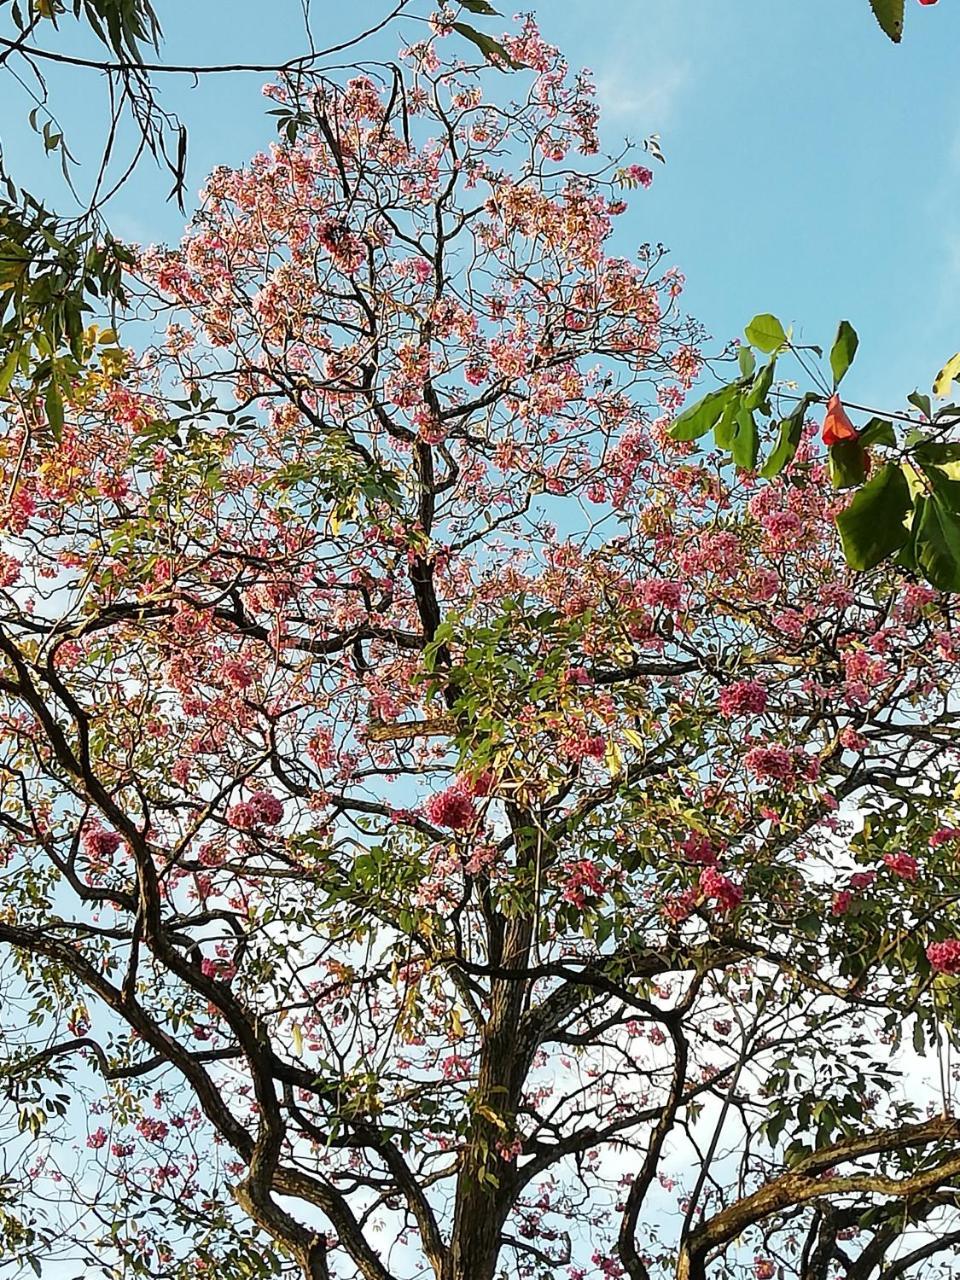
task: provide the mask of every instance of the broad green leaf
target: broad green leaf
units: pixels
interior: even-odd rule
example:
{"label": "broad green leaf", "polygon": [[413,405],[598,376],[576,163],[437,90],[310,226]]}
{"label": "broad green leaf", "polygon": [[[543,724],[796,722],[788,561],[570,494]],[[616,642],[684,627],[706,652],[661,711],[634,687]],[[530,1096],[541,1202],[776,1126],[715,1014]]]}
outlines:
{"label": "broad green leaf", "polygon": [[669,434],[676,441],[687,441],[699,439],[714,427],[726,406],[736,393],[738,387],[734,383],[710,393],[677,417],[670,429]]}
{"label": "broad green leaf", "polygon": [[916,391],[907,396],[908,402],[915,406],[929,419],[932,415],[932,409],[930,397]]}
{"label": "broad green leaf", "polygon": [[960,351],[948,360],[935,379],[933,387],[933,394],[938,398],[945,398],[949,395],[951,386],[954,380],[960,378]]}
{"label": "broad green leaf", "polygon": [[902,37],[904,18],[905,0],[870,0],[870,4],[877,21],[887,36],[895,43],[899,43]]}
{"label": "broad green leaf", "polygon": [[714,438],[717,448],[723,450],[729,450],[732,446],[735,434],[736,415],[740,404],[739,398],[734,396],[726,405],[721,416],[714,429]]}
{"label": "broad green leaf", "polygon": [[522,65],[515,61],[498,41],[463,22],[456,22],[451,24],[453,29],[476,46],[488,62],[502,70],[505,66],[518,70]]}
{"label": "broad green leaf", "polygon": [[859,343],[858,335],[848,321],[844,320],[840,323],[830,355],[830,363],[834,381],[834,390],[838,387],[854,359]]}
{"label": "broad green leaf", "polygon": [[9,387],[13,377],[16,371],[19,360],[21,354],[19,348],[14,348],[8,355],[0,371],[0,396],[4,395]]}
{"label": "broad green leaf", "polygon": [[737,427],[732,446],[732,457],[736,466],[742,469],[751,471],[755,470],[758,456],[759,441],[755,420],[752,413],[744,406],[738,412],[736,418]]}
{"label": "broad green leaf", "polygon": [[903,546],[909,535],[903,521],[912,507],[910,491],[902,469],[894,464],[887,464],[855,495],[850,504],[836,519],[845,558],[852,568],[862,570],[872,568]]}
{"label": "broad green leaf", "polygon": [[918,505],[923,504],[913,548],[917,566],[931,584],[941,590],[951,592],[960,591],[960,517],[951,509],[938,492],[929,497],[918,499]]}
{"label": "broad green leaf", "polygon": [[64,421],[63,404],[60,392],[55,382],[51,380],[47,387],[45,397],[45,412],[55,440],[60,441]]}
{"label": "broad green leaf", "polygon": [[498,11],[491,6],[487,0],[459,0],[462,7],[475,14],[486,15],[497,15]]}
{"label": "broad green leaf", "polygon": [[751,345],[766,353],[771,353],[779,349],[787,340],[787,335],[780,321],[773,315],[765,313],[756,316],[745,329],[745,336]]}
{"label": "broad green leaf", "polygon": [[861,485],[866,477],[867,455],[861,441],[859,439],[842,441],[830,447],[828,453],[829,457],[828,466],[831,483],[835,489],[845,489]]}
{"label": "broad green leaf", "polygon": [[777,442],[760,472],[761,477],[768,479],[777,475],[792,461],[801,440],[805,416],[810,406],[817,398],[808,392],[791,414],[780,422]]}
{"label": "broad green leaf", "polygon": [[738,351],[738,362],[741,373],[743,377],[748,378],[752,376],[755,370],[756,364],[756,360],[752,349],[748,346],[741,346]]}
{"label": "broad green leaf", "polygon": [[773,356],[756,377],[749,392],[744,401],[744,406],[749,412],[758,409],[765,403],[771,387],[774,375],[777,357]]}
{"label": "broad green leaf", "polygon": [[875,445],[896,446],[897,440],[895,431],[891,422],[875,416],[865,426],[861,432],[859,439],[861,444],[865,446]]}

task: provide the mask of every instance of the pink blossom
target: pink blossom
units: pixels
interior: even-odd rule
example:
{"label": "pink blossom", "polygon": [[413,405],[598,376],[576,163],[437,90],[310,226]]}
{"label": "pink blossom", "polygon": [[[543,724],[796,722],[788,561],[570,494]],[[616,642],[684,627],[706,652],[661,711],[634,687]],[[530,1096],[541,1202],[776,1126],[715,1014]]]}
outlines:
{"label": "pink blossom", "polygon": [[797,773],[794,753],[779,744],[772,743],[766,745],[754,747],[744,756],[744,763],[747,769],[762,781],[792,781]]}
{"label": "pink blossom", "polygon": [[848,890],[841,890],[834,894],[832,903],[831,912],[833,916],[838,917],[843,916],[848,910],[853,900],[853,894]]}
{"label": "pink blossom", "polygon": [[721,691],[719,699],[719,709],[724,716],[731,718],[764,713],[767,703],[767,693],[763,685],[753,680],[743,680],[728,686]]}
{"label": "pink blossom", "polygon": [[119,833],[105,829],[99,826],[92,826],[85,831],[83,837],[83,845],[85,850],[90,857],[100,860],[110,857],[115,853],[122,843],[122,838]]}
{"label": "pink blossom", "polygon": [[908,881],[916,880],[918,872],[918,865],[915,858],[904,852],[885,854],[883,860],[887,868],[897,876]]}
{"label": "pink blossom", "polygon": [[564,870],[566,881],[563,892],[563,899],[582,909],[587,905],[589,897],[598,898],[602,897],[606,890],[602,875],[596,864],[592,860],[584,859],[567,866]]}
{"label": "pink blossom", "polygon": [[428,801],[425,808],[426,815],[429,821],[437,826],[455,830],[464,830],[472,826],[476,820],[477,814],[471,798],[463,787],[458,784],[440,793],[433,795]]}
{"label": "pink blossom", "polygon": [[960,939],[950,939],[929,944],[926,950],[926,954],[932,968],[937,972],[948,974],[960,974]]}
{"label": "pink blossom", "polygon": [[249,803],[255,813],[257,822],[266,826],[275,826],[281,821],[284,811],[283,801],[268,791],[258,791],[251,795]]}
{"label": "pink blossom", "polygon": [[640,584],[639,591],[642,602],[649,607],[662,607],[670,611],[678,611],[681,605],[682,595],[682,586],[679,582],[661,579],[650,579]]}
{"label": "pink blossom", "polygon": [[714,867],[706,867],[701,871],[699,879],[699,888],[702,895],[707,898],[715,900],[717,910],[723,913],[733,910],[741,903],[743,896],[743,889]]}
{"label": "pink blossom", "polygon": [[704,866],[717,866],[718,856],[715,848],[709,837],[699,832],[690,832],[681,844],[680,848],[687,861]]}
{"label": "pink blossom", "polygon": [[90,1148],[95,1149],[100,1149],[107,1143],[108,1135],[106,1131],[103,1127],[99,1127],[88,1137],[86,1145]]}

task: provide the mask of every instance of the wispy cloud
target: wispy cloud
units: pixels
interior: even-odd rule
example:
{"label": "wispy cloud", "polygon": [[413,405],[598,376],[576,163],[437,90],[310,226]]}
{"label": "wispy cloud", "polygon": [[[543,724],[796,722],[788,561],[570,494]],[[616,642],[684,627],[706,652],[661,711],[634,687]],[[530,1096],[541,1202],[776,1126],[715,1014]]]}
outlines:
{"label": "wispy cloud", "polygon": [[597,75],[598,99],[604,118],[620,127],[627,125],[639,136],[661,130],[670,122],[691,79],[691,68],[688,62],[667,63],[638,76],[635,66],[623,62],[602,68]]}

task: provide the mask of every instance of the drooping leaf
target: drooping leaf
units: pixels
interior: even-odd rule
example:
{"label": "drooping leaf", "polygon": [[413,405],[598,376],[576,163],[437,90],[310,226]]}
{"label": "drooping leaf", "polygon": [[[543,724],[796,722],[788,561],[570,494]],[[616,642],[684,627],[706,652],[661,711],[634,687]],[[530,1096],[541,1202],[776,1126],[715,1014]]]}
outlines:
{"label": "drooping leaf", "polygon": [[732,446],[732,457],[736,466],[742,469],[751,471],[755,470],[758,456],[759,441],[756,423],[752,412],[743,405],[736,416],[736,429]]}
{"label": "drooping leaf", "polygon": [[939,372],[933,384],[933,394],[938,398],[945,398],[949,395],[952,382],[960,377],[960,351],[950,358]]}
{"label": "drooping leaf", "polygon": [[922,508],[913,548],[916,565],[931,584],[941,590],[952,592],[960,591],[960,517],[948,505],[939,492],[935,492],[931,496],[917,499]]}
{"label": "drooping leaf", "polygon": [[896,433],[890,421],[874,416],[864,427],[860,434],[860,441],[863,446],[880,445],[894,447],[897,442]]}
{"label": "drooping leaf", "polygon": [[475,14],[496,16],[499,12],[489,4],[487,0],[459,0],[462,7]]}
{"label": "drooping leaf", "polygon": [[910,491],[902,469],[897,464],[887,464],[855,495],[850,504],[836,519],[845,558],[851,567],[861,570],[872,568],[901,547],[909,536],[904,521],[912,506]]}
{"label": "drooping leaf", "polygon": [[877,21],[887,36],[895,43],[899,43],[902,37],[904,18],[905,0],[870,0],[870,4]]}
{"label": "drooping leaf", "polygon": [[738,349],[738,364],[743,377],[748,378],[752,376],[755,370],[756,364],[756,360],[752,349],[748,346],[743,345]]}
{"label": "drooping leaf", "polygon": [[787,335],[780,321],[773,315],[765,313],[755,316],[745,330],[745,335],[750,343],[765,353],[771,353],[779,349],[787,340]]}
{"label": "drooping leaf", "polygon": [[859,343],[858,335],[848,321],[844,320],[840,322],[830,355],[830,363],[834,381],[834,389],[838,387],[854,359]]}
{"label": "drooping leaf", "polygon": [[736,393],[737,387],[735,383],[709,393],[699,401],[679,415],[674,421],[669,431],[671,438],[678,441],[689,441],[699,439],[714,427],[726,406]]}
{"label": "drooping leaf", "polygon": [[813,394],[807,393],[791,414],[780,422],[778,436],[776,443],[760,472],[761,477],[768,479],[778,475],[794,458],[800,443],[805,417],[810,406],[817,399]]}
{"label": "drooping leaf", "polygon": [[505,66],[518,70],[522,65],[514,60],[500,42],[486,34],[463,22],[456,22],[451,25],[453,30],[475,45],[480,51],[488,62],[502,70]]}
{"label": "drooping leaf", "polygon": [[739,399],[734,395],[726,405],[721,416],[714,429],[714,438],[717,449],[728,450],[732,447],[736,426],[736,415],[739,408]]}
{"label": "drooping leaf", "polygon": [[774,356],[757,375],[744,401],[744,407],[750,411],[758,409],[765,403],[773,380],[776,364],[776,357]]}
{"label": "drooping leaf", "polygon": [[906,397],[909,402],[917,408],[929,419],[932,415],[932,408],[930,398],[925,394],[915,391]]}
{"label": "drooping leaf", "polygon": [[829,448],[828,466],[831,483],[835,489],[844,489],[854,487],[863,483],[867,473],[867,455],[860,439],[840,441]]}

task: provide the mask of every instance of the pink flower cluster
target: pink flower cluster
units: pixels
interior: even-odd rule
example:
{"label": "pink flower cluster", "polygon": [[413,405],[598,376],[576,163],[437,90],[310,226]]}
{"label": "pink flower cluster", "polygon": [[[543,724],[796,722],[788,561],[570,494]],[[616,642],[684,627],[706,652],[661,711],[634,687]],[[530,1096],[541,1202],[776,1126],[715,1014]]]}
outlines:
{"label": "pink flower cluster", "polygon": [[819,776],[820,762],[817,757],[807,755],[804,751],[791,750],[777,743],[768,743],[752,748],[744,758],[745,767],[760,781],[767,782],[795,783],[798,779],[813,781]]}
{"label": "pink flower cluster", "polygon": [[682,584],[676,581],[661,579],[650,579],[640,584],[639,592],[642,602],[648,607],[660,607],[674,612],[680,609],[682,600]]}
{"label": "pink flower cluster", "polygon": [[728,912],[739,906],[743,898],[743,889],[714,867],[706,867],[700,872],[699,883],[700,893],[706,898],[714,900],[718,911],[722,913]]}
{"label": "pink flower cluster", "polygon": [[429,821],[437,826],[453,830],[465,830],[472,827],[477,817],[477,812],[472,799],[466,787],[460,782],[446,790],[431,796],[425,807],[425,812]]}
{"label": "pink flower cluster", "polygon": [[690,832],[683,841],[680,846],[682,853],[687,861],[706,867],[716,866],[718,861],[717,851],[709,837],[699,832]]}
{"label": "pink flower cluster", "polygon": [[590,898],[601,898],[605,892],[605,884],[600,870],[592,860],[582,859],[565,868],[566,881],[563,891],[563,899],[582,909],[587,905]]}
{"label": "pink flower cluster", "polygon": [[926,954],[931,966],[936,972],[953,975],[960,973],[960,939],[951,939],[929,944],[926,950]]}
{"label": "pink flower cluster", "polygon": [[83,833],[82,841],[85,851],[90,857],[100,860],[108,858],[114,854],[122,843],[122,838],[119,833],[105,829],[97,825],[89,828]]}
{"label": "pink flower cluster", "polygon": [[762,714],[767,706],[767,693],[763,685],[754,680],[743,680],[728,686],[721,691],[719,699],[720,713],[729,718]]}
{"label": "pink flower cluster", "polygon": [[883,860],[885,865],[892,873],[901,878],[912,882],[916,880],[918,872],[918,865],[915,858],[904,852],[885,854]]}
{"label": "pink flower cluster", "polygon": [[268,791],[259,791],[252,794],[249,800],[239,802],[228,809],[226,816],[228,823],[237,830],[251,830],[263,826],[274,827],[281,821],[284,811],[283,801]]}

